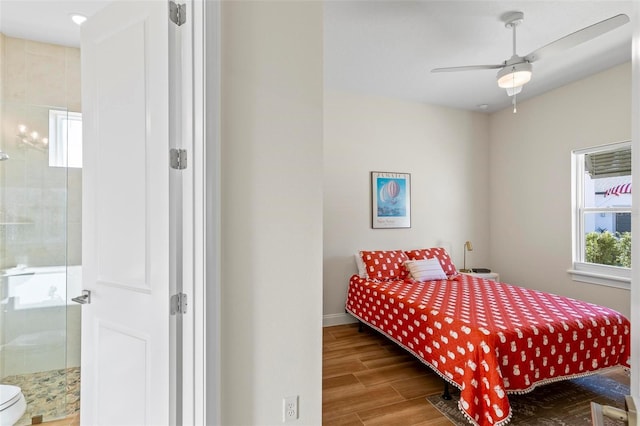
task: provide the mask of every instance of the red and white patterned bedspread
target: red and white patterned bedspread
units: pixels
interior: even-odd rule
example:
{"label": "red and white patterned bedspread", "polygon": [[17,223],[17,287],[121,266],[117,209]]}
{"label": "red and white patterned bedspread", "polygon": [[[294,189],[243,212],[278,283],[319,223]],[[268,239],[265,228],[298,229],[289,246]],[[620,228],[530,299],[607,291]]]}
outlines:
{"label": "red and white patterned bedspread", "polygon": [[461,274],[449,280],[418,282],[412,280],[379,282],[372,282],[355,275],[350,279],[346,308],[353,315],[387,335],[428,365],[449,382],[461,390],[459,407],[471,423],[479,425],[505,425],[512,417],[507,393],[527,393],[542,384],[589,374],[597,370],[618,365],[629,367],[630,324],[627,318],[612,309],[564,297]]}

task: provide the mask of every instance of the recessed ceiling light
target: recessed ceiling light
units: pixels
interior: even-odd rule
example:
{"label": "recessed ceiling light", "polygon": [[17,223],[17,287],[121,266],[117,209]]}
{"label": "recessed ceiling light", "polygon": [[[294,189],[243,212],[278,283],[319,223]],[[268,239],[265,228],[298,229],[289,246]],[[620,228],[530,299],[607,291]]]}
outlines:
{"label": "recessed ceiling light", "polygon": [[81,14],[75,13],[71,14],[70,13],[70,18],[73,22],[79,26],[87,20],[87,17]]}

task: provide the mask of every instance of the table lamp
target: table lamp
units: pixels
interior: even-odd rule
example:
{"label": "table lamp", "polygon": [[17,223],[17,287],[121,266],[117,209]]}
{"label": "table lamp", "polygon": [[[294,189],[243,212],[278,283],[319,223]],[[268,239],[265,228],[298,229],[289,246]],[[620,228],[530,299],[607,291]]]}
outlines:
{"label": "table lamp", "polygon": [[472,245],[470,241],[466,241],[464,244],[463,268],[460,272],[471,272],[471,270],[467,269],[466,268],[466,252],[469,251],[473,251],[473,249]]}

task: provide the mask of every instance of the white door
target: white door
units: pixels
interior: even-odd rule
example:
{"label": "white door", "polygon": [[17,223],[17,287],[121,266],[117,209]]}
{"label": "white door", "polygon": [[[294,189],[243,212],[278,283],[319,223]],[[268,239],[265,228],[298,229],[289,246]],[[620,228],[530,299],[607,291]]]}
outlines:
{"label": "white door", "polygon": [[85,23],[82,28],[82,76],[84,147],[83,183],[83,289],[91,291],[91,301],[82,308],[82,349],[81,424],[86,425],[170,425],[176,408],[169,388],[175,368],[171,366],[170,343],[170,290],[171,284],[169,184],[169,132],[168,1],[115,1]]}

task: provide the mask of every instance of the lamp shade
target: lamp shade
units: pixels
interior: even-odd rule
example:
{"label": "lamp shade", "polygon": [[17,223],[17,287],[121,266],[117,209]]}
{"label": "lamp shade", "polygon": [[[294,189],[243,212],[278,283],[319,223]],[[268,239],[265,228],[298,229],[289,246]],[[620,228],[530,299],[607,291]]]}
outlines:
{"label": "lamp shade", "polygon": [[532,72],[532,67],[530,63],[525,62],[516,64],[508,66],[500,70],[497,75],[498,82],[498,86],[502,88],[515,88],[520,87],[527,83],[531,80]]}
{"label": "lamp shade", "polygon": [[508,95],[509,96],[513,96],[521,92],[522,90],[522,86],[518,87],[514,87],[516,88],[508,87],[507,86],[506,91]]}

